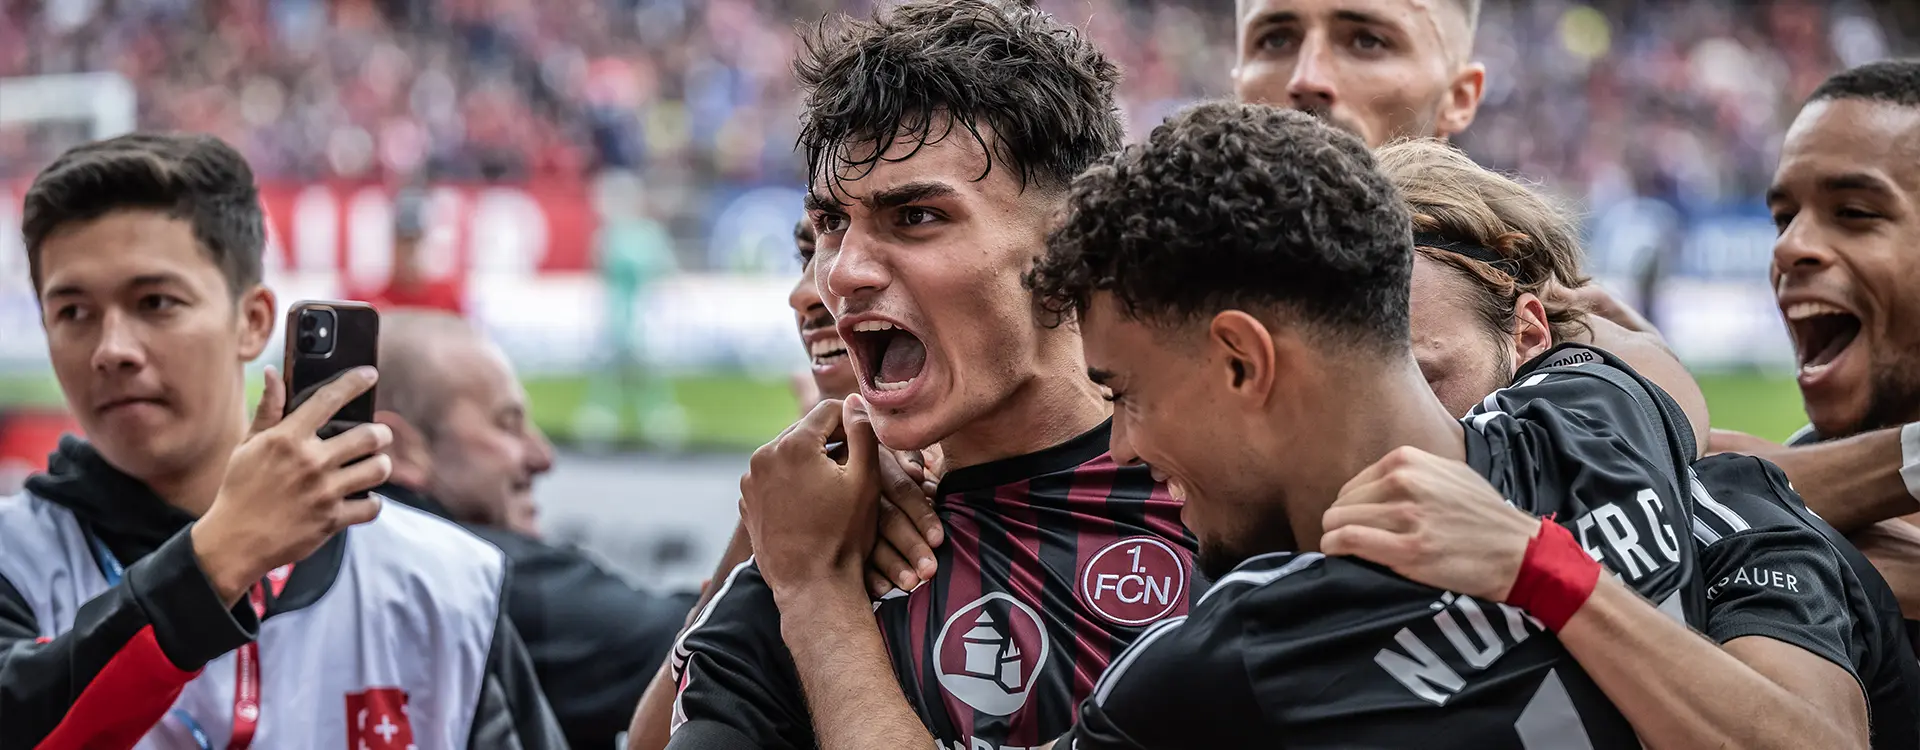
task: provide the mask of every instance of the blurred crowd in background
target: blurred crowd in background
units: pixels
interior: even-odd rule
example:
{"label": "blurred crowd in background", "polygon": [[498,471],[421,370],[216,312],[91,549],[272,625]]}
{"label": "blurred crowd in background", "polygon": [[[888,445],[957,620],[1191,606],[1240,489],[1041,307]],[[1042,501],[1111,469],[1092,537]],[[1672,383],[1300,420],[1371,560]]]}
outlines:
{"label": "blurred crowd in background", "polygon": [[[283,303],[380,289],[404,263],[454,290],[465,313],[502,345],[526,379],[536,423],[568,451],[540,491],[550,532],[588,543],[646,581],[696,581],[730,525],[738,461],[583,456],[580,450],[611,447],[751,449],[790,422],[796,405],[787,378],[806,364],[785,299],[798,269],[791,237],[806,176],[795,146],[798,102],[790,71],[798,26],[833,11],[864,12],[859,0],[0,0],[0,103],[0,179],[0,492],[38,468],[59,432],[72,429],[49,371],[17,229],[19,202],[31,177],[62,150],[123,127],[213,133],[237,147],[256,169],[269,218],[268,277]],[[1863,61],[1920,53],[1920,1],[1894,0],[1485,0],[1476,54],[1488,67],[1486,103],[1459,143],[1480,163],[1542,183],[1585,211],[1591,270],[1659,323],[1732,427],[1780,439],[1804,422],[1787,368],[1791,351],[1763,277],[1774,232],[1761,200],[1785,126],[1806,94],[1828,74]],[[1125,74],[1118,99],[1134,139],[1192,100],[1229,94],[1235,46],[1230,0],[1039,0],[1041,6],[1088,31]],[[51,77],[77,73],[113,76],[129,99]],[[20,117],[24,97],[63,99],[58,117]],[[88,111],[113,99],[131,105],[117,116]]]}
{"label": "blurred crowd in background", "polygon": [[[126,75],[139,92],[139,126],[212,132],[237,145],[264,177],[382,181],[568,179],[629,170],[660,190],[654,206],[679,236],[699,233],[700,198],[718,183],[798,184],[805,178],[793,148],[797,105],[788,67],[798,22],[844,6],[821,0],[235,0],[7,0],[0,22],[0,77],[109,70]],[[1596,207],[1645,196],[1695,211],[1753,199],[1764,187],[1787,115],[1821,78],[1840,67],[1911,50],[1920,3],[1802,0],[1727,3],[1704,0],[1487,0],[1478,53],[1493,72],[1480,119],[1460,142],[1482,163],[1538,179]],[[1135,135],[1195,98],[1225,94],[1232,60],[1232,3],[1148,0],[1044,0],[1040,5],[1085,27],[1126,73],[1120,99]],[[0,128],[0,176],[27,176],[86,134],[70,124]],[[700,269],[708,259],[685,252],[681,261]]]}

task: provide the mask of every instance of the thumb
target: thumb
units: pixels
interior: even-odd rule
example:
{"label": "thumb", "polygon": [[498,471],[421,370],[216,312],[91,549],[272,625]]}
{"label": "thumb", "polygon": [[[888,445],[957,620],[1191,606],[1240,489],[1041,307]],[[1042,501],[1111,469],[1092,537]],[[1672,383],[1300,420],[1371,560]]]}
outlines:
{"label": "thumb", "polygon": [[286,387],[276,366],[268,365],[264,371],[264,389],[251,424],[250,434],[257,434],[275,426],[283,419],[286,400]]}
{"label": "thumb", "polygon": [[843,429],[845,433],[849,452],[847,469],[851,472],[875,473],[877,465],[878,444],[866,402],[858,394],[847,396],[843,404]]}

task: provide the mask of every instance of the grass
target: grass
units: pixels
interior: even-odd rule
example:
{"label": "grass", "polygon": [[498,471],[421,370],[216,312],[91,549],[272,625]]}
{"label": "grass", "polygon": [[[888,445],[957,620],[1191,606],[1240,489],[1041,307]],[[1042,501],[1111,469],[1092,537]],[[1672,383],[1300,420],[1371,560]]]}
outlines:
{"label": "grass", "polygon": [[[673,406],[647,410],[653,419],[643,419],[637,406],[614,407],[604,395],[611,388],[583,376],[529,379],[526,383],[536,423],[558,442],[623,447],[660,446],[697,449],[740,450],[755,448],[772,437],[799,415],[788,379],[733,373],[710,373],[666,378],[659,403]],[[1700,382],[1709,399],[1715,426],[1742,431],[1781,441],[1805,422],[1796,385],[1791,378],[1774,374],[1735,372],[1703,375]],[[9,405],[59,406],[62,398],[51,375],[0,375],[0,408]]]}

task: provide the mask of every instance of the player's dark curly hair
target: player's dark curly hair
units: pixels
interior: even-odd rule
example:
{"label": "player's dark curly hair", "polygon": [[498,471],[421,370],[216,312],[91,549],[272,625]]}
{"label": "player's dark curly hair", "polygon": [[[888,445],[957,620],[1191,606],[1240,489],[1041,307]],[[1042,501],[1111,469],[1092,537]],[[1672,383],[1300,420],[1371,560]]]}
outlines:
{"label": "player's dark curly hair", "polygon": [[1064,318],[1085,310],[1094,291],[1111,291],[1131,318],[1168,324],[1203,319],[1225,309],[1280,313],[1290,324],[1343,341],[1373,343],[1383,352],[1405,351],[1409,344],[1409,291],[1412,261],[1410,213],[1362,141],[1305,113],[1261,105],[1214,102],[1188,108],[1155,129],[1145,143],[1131,145],[1092,168],[1073,183],[1067,219],[1050,235],[1047,253],[1027,278],[1045,310]]}
{"label": "player's dark curly hair", "polygon": [[1809,103],[1833,99],[1864,99],[1889,103],[1904,107],[1920,107],[1920,60],[1887,60],[1866,64],[1835,74],[1822,83],[1809,98]]}
{"label": "player's dark curly hair", "polygon": [[[1063,188],[1098,157],[1119,147],[1124,133],[1113,98],[1119,70],[1078,30],[1024,4],[986,0],[914,0],[876,11],[865,20],[845,16],[826,20],[804,33],[794,68],[803,96],[799,144],[806,154],[811,185],[825,178],[829,191],[837,191],[840,179],[855,179],[874,168],[896,140],[918,140],[916,147],[938,142],[960,128],[980,143],[988,158],[984,179],[998,158],[1015,170],[1023,187],[1035,183]],[[979,126],[990,127],[990,144]]]}

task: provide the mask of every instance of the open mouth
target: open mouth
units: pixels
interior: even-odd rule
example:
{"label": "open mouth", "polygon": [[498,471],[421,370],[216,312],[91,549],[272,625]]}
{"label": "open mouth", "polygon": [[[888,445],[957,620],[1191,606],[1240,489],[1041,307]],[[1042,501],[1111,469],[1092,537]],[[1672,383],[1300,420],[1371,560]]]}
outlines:
{"label": "open mouth", "polygon": [[872,320],[858,322],[853,329],[852,349],[860,359],[861,368],[864,384],[876,392],[902,391],[909,387],[925,368],[927,355],[924,343],[915,335],[886,321]]}
{"label": "open mouth", "polygon": [[1859,317],[1836,306],[1821,302],[1801,302],[1789,306],[1785,311],[1790,331],[1795,342],[1801,371],[1805,373],[1817,372],[1832,364],[1855,342],[1862,328]]}
{"label": "open mouth", "polygon": [[847,362],[848,351],[843,341],[837,336],[809,342],[808,348],[813,366],[817,368],[830,367]]}

